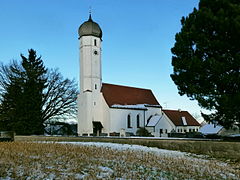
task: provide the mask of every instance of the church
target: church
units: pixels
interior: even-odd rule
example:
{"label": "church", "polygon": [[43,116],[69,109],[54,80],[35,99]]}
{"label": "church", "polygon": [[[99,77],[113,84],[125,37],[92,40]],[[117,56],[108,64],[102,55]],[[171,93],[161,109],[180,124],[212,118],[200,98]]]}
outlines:
{"label": "church", "polygon": [[[164,111],[159,103],[150,89],[145,89],[105,83],[102,82],[102,61],[101,57],[102,49],[102,31],[99,25],[92,20],[91,13],[87,22],[86,20],[78,29],[80,48],[80,91],[78,97],[78,136],[112,136],[116,135],[121,136],[127,136],[136,135],[137,130],[142,127],[148,129],[153,136],[162,137],[166,137],[171,132],[181,132],[198,131],[200,124],[186,111]],[[173,121],[171,117],[178,118]]]}

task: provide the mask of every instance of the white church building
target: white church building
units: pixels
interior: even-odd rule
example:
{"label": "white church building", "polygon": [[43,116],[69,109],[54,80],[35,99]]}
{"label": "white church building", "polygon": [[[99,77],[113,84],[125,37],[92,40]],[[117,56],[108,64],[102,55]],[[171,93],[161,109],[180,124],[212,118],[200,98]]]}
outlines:
{"label": "white church building", "polygon": [[138,128],[142,127],[146,128],[155,136],[167,136],[168,133],[173,132],[178,132],[180,128],[184,132],[189,132],[189,129],[193,129],[197,131],[200,125],[195,119],[191,117],[189,121],[189,116],[181,116],[177,125],[172,121],[170,117],[166,114],[150,89],[145,89],[112,84],[102,83],[102,61],[101,57],[102,49],[102,31],[99,25],[93,21],[90,15],[88,20],[81,25],[78,30],[80,46],[80,90],[78,98],[78,135],[83,136],[104,136],[119,135],[123,136],[128,135],[135,135]]}

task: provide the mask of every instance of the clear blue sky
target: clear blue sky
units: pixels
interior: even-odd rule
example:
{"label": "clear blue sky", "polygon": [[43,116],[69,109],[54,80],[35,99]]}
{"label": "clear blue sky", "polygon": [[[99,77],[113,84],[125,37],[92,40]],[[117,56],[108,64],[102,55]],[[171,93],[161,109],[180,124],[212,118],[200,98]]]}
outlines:
{"label": "clear blue sky", "polygon": [[65,77],[79,79],[79,55],[78,28],[82,23],[88,19],[89,6],[92,6],[92,18],[101,26],[103,33],[102,53],[103,71],[103,82],[146,88],[152,89],[159,102],[164,108],[188,110],[192,114],[200,114],[200,109],[196,101],[191,101],[185,96],[181,97],[178,93],[177,88],[169,76],[172,72],[171,59],[172,55],[170,50],[173,46],[175,41],[175,34],[181,30],[180,19],[192,12],[193,8],[198,6],[199,0],[37,0],[0,0],[0,61],[7,64],[11,59],[20,60],[20,52],[27,56],[27,50],[31,48],[35,49],[39,55],[41,55],[47,68],[58,68]]}

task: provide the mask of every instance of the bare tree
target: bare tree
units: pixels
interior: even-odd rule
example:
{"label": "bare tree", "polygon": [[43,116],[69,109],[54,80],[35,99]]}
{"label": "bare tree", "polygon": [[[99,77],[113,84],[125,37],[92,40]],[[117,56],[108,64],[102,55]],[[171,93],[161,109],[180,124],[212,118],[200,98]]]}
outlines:
{"label": "bare tree", "polygon": [[59,118],[59,116],[65,117],[67,116],[74,117],[76,116],[77,108],[77,104],[76,102],[78,90],[77,92],[77,85],[75,81],[75,80],[64,79],[62,75],[59,73],[57,69],[52,70],[52,69],[48,71],[47,78],[48,79],[46,89],[44,90],[43,111],[43,119],[44,121],[49,120],[55,118]]}

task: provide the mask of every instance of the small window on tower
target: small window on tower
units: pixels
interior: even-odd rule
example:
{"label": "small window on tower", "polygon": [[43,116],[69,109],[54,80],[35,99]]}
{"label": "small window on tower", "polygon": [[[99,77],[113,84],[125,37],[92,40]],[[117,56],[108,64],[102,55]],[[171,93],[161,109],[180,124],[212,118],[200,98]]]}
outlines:
{"label": "small window on tower", "polygon": [[97,84],[95,84],[95,89],[97,89]]}
{"label": "small window on tower", "polygon": [[97,46],[97,41],[98,40],[94,39],[94,46]]}

